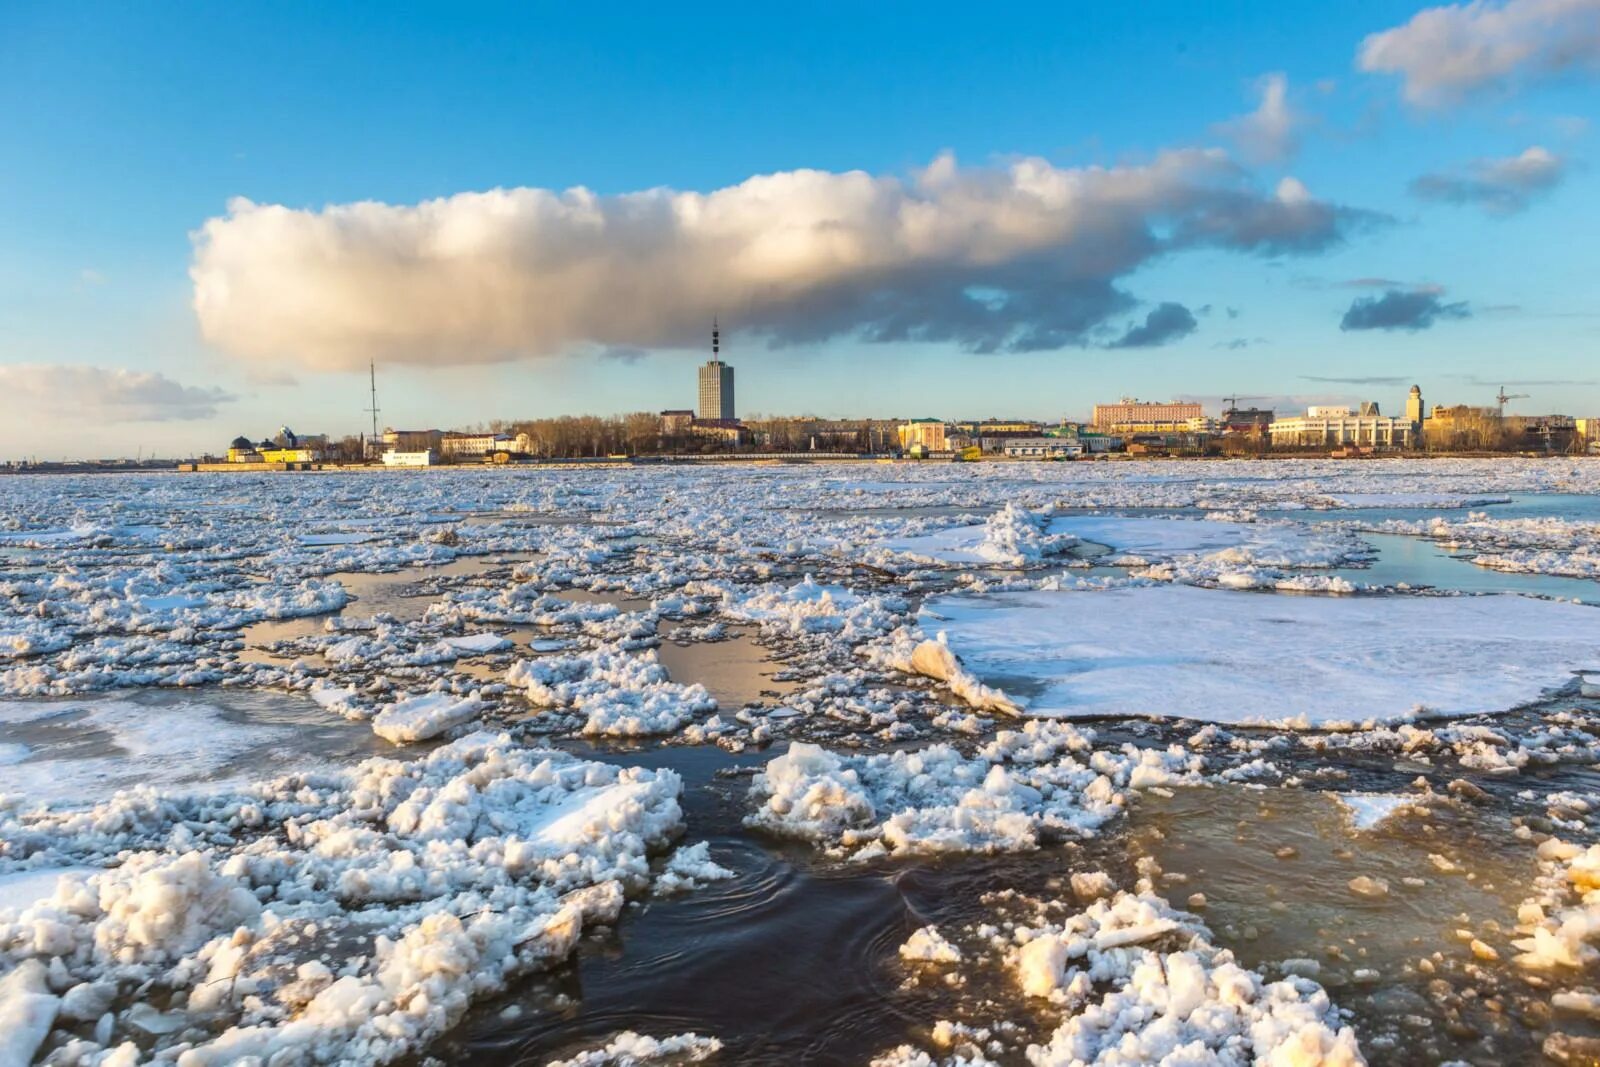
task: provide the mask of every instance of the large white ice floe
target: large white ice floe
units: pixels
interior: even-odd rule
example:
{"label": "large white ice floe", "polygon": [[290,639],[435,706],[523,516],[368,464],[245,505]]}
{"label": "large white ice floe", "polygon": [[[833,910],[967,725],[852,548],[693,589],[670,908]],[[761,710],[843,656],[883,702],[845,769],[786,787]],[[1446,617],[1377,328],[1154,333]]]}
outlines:
{"label": "large white ice floe", "polygon": [[949,744],[870,755],[843,756],[809,743],[794,743],[753,778],[751,796],[755,806],[746,824],[776,834],[813,841],[831,853],[861,859],[890,854],[1024,851],[1038,847],[1042,838],[1087,836],[1124,809],[1126,789],[1198,781],[1204,759],[1175,746],[1167,750],[1093,748],[1093,734],[1062,723],[1032,722],[1021,730],[1003,731],[969,758]]}
{"label": "large white ice floe", "polygon": [[140,785],[220,788],[238,779],[237,760],[287,740],[293,731],[288,727],[230,721],[216,704],[195,698],[154,705],[104,696],[97,699],[40,702],[0,700],[0,731],[26,731],[27,742],[0,745],[0,795],[17,794],[32,802],[87,804],[108,798],[119,789]]}
{"label": "large white ice floe", "polygon": [[649,886],[651,853],[665,850],[681,825],[680,780],[671,770],[626,769],[521,746],[508,735],[479,732],[409,762],[377,758],[345,771],[286,777],[223,795],[125,793],[83,812],[0,804],[0,871],[99,864],[105,871],[72,874],[23,907],[0,910],[0,971],[8,972],[0,1013],[25,1011],[30,1024],[7,1035],[27,1063],[57,1017],[95,1022],[95,1043],[76,1046],[81,1060],[131,1043],[194,1067],[238,1062],[377,1064],[416,1051],[516,974],[564,960],[587,924],[613,922],[629,894]]}
{"label": "large white ice floe", "polygon": [[1500,711],[1531,702],[1571,681],[1572,670],[1600,661],[1600,609],[1514,596],[1438,598],[1366,597],[1328,599],[1167,586],[1080,592],[1031,592],[939,597],[924,604],[922,627],[940,629],[968,671],[1002,689],[1017,688],[1025,695],[1029,714],[1043,716],[1165,716],[1235,723],[1319,724]]}
{"label": "large white ice floe", "polygon": [[1366,1063],[1355,1036],[1317,982],[1293,976],[1272,983],[1238,964],[1230,951],[1215,947],[1204,925],[1154,895],[1122,893],[1097,901],[1063,922],[1019,929],[1009,963],[1023,992],[1061,1007],[1065,1017],[1048,1042],[1028,1048],[1028,1060],[1037,1067],[1078,1067],[1147,1064],[1180,1065],[1245,1064],[1353,1067]]}

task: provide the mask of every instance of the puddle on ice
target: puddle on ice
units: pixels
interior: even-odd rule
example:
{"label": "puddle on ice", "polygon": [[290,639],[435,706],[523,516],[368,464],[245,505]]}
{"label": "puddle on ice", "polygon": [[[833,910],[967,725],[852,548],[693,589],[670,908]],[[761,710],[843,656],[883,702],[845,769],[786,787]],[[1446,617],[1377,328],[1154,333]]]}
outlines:
{"label": "puddle on ice", "polygon": [[[1474,1063],[1521,1062],[1537,1054],[1537,1022],[1524,1017],[1542,998],[1510,964],[1518,905],[1527,897],[1537,869],[1532,844],[1514,839],[1507,821],[1439,797],[1423,809],[1403,807],[1367,830],[1356,830],[1350,810],[1329,794],[1307,789],[1220,786],[1176,789],[1169,798],[1147,792],[1131,817],[1130,841],[1136,853],[1153,857],[1165,873],[1157,888],[1178,907],[1198,892],[1206,899],[1201,913],[1220,944],[1234,950],[1244,964],[1274,977],[1285,960],[1310,960],[1336,1003],[1354,1013],[1363,1045],[1372,1063],[1435,1063],[1458,1058]],[[1468,945],[1476,937],[1499,953],[1500,961],[1479,960]],[[1371,883],[1350,884],[1360,877],[1387,885],[1380,894]]]}
{"label": "puddle on ice", "polygon": [[308,699],[275,692],[220,689],[179,693],[142,691],[60,701],[0,700],[0,748],[17,757],[0,765],[0,793],[18,793],[30,800],[64,805],[91,804],[134,786],[219,788],[262,777],[263,766],[277,772],[331,763],[349,763],[378,753],[393,754],[393,747],[375,737],[368,725],[335,719]]}
{"label": "puddle on ice", "polygon": [[782,667],[746,632],[739,631],[720,641],[679,644],[669,640],[663,642],[658,649],[659,659],[672,681],[682,684],[703,684],[724,711],[735,711],[748,703],[770,703],[796,688],[797,683],[774,680],[770,675]]}
{"label": "puddle on ice", "polygon": [[1579,578],[1505,572],[1477,566],[1471,562],[1472,553],[1452,553],[1431,540],[1404,535],[1362,533],[1361,538],[1373,546],[1377,553],[1370,566],[1361,568],[1339,568],[1326,573],[1346,578],[1353,583],[1386,586],[1405,585],[1471,594],[1512,593],[1590,601],[1600,600],[1600,583]]}

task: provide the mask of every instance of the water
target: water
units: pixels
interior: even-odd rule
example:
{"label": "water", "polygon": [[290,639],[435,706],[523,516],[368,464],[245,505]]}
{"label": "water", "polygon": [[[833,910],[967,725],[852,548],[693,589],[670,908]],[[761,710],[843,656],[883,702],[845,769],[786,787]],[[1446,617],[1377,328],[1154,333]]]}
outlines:
{"label": "water", "polygon": [[1369,566],[1339,568],[1329,572],[1358,584],[1390,586],[1404,585],[1473,594],[1515,593],[1556,598],[1600,600],[1600,583],[1585,579],[1498,571],[1472,564],[1472,553],[1449,551],[1431,540],[1403,535],[1362,533],[1362,539],[1372,545],[1377,554]]}
{"label": "water", "polygon": [[[1533,1010],[1539,995],[1510,964],[1517,911],[1536,873],[1530,849],[1510,836],[1508,822],[1444,797],[1421,809],[1403,809],[1369,830],[1354,830],[1346,811],[1332,796],[1313,790],[1223,786],[1145,795],[1133,822],[1132,847],[1156,858],[1167,875],[1159,888],[1179,906],[1194,892],[1204,891],[1204,915],[1218,943],[1235,951],[1242,963],[1271,975],[1283,959],[1313,959],[1322,968],[1316,976],[1340,1006],[1353,1011],[1371,1062],[1431,1064],[1458,1057],[1475,1062],[1521,1062],[1535,1055],[1537,1044],[1529,1027],[1512,1024],[1518,1014]],[[1348,883],[1360,876],[1384,880],[1389,893],[1376,898],[1355,894]],[[1497,950],[1500,961],[1477,960],[1460,935],[1462,929]],[[1434,858],[1440,855],[1457,869],[1442,872]],[[1434,1021],[1421,1027],[1408,1020],[1420,1017]],[[1501,1011],[1485,1003],[1498,998]]]}
{"label": "water", "polygon": [[681,644],[668,640],[658,648],[658,657],[673,681],[685,684],[699,683],[706,687],[723,712],[735,711],[747,704],[772,703],[795,689],[798,684],[774,679],[771,674],[781,666],[772,660],[768,651],[756,643],[748,630],[734,630],[731,636],[721,641]]}
{"label": "water", "polygon": [[[281,642],[325,634],[327,620],[347,617],[364,618],[379,614],[389,614],[402,621],[418,621],[455,580],[488,577],[532,557],[526,555],[498,554],[485,557],[463,557],[442,565],[405,569],[388,573],[338,572],[328,576],[343,586],[351,598],[343,609],[325,614],[259,622],[243,628],[240,635],[249,649],[260,650]],[[247,654],[241,658],[276,662],[276,657]]]}

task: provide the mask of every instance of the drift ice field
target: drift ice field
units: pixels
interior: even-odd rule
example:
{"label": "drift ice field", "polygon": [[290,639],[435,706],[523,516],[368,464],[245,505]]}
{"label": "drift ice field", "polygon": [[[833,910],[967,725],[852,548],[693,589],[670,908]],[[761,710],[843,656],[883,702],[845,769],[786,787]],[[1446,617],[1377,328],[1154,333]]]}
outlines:
{"label": "drift ice field", "polygon": [[12,478],[0,491],[0,1065],[857,1063],[875,1065],[1277,1064],[1595,1062],[1600,1025],[1600,464],[1557,459],[1030,464],[869,464]]}

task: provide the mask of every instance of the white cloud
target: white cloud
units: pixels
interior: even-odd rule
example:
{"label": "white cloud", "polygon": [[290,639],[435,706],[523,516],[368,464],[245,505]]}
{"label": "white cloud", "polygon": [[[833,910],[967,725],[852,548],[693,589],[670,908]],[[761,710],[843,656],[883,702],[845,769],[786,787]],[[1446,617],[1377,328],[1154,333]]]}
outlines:
{"label": "white cloud", "polygon": [[1479,160],[1458,172],[1426,174],[1411,183],[1411,192],[1424,199],[1452,203],[1476,205],[1493,214],[1510,214],[1526,208],[1531,198],[1556,186],[1565,177],[1566,161],[1540,146],[1532,146],[1515,157]]}
{"label": "white cloud", "polygon": [[1358,66],[1365,71],[1397,74],[1403,78],[1405,99],[1422,106],[1447,106],[1479,91],[1495,88],[1507,89],[1567,72],[1600,70],[1600,0],[1507,0],[1503,4],[1476,0],[1468,3],[1427,8],[1403,25],[1368,36],[1359,49]]}
{"label": "white cloud", "polygon": [[847,335],[870,341],[945,341],[979,351],[1044,349],[1092,343],[1111,333],[1106,321],[1139,303],[1116,282],[1157,255],[1202,245],[1260,254],[1318,252],[1374,216],[1317,200],[1291,179],[1267,194],[1218,149],[1170,151],[1138,166],[1061,168],[1031,157],[996,168],[962,168],[947,155],[909,178],[804,170],[758,176],[708,194],[660,189],[607,197],[585,190],[499,189],[404,205],[364,202],[307,210],[236,200],[194,234],[194,305],[204,337],[235,356],[332,369],[358,367],[370,358],[416,364],[459,364],[552,354],[583,346],[643,348],[700,344],[714,312],[741,331],[780,345]]}
{"label": "white cloud", "polygon": [[1218,132],[1234,141],[1246,159],[1260,163],[1274,163],[1290,159],[1298,150],[1298,129],[1304,120],[1291,107],[1288,100],[1288,79],[1282,72],[1263,75],[1255,84],[1260,98],[1256,111],[1219,125]]}
{"label": "white cloud", "polygon": [[14,417],[62,416],[87,424],[202,419],[216,415],[218,405],[237,399],[221,389],[184,386],[158,373],[85,366],[24,364],[0,366],[0,408]]}

